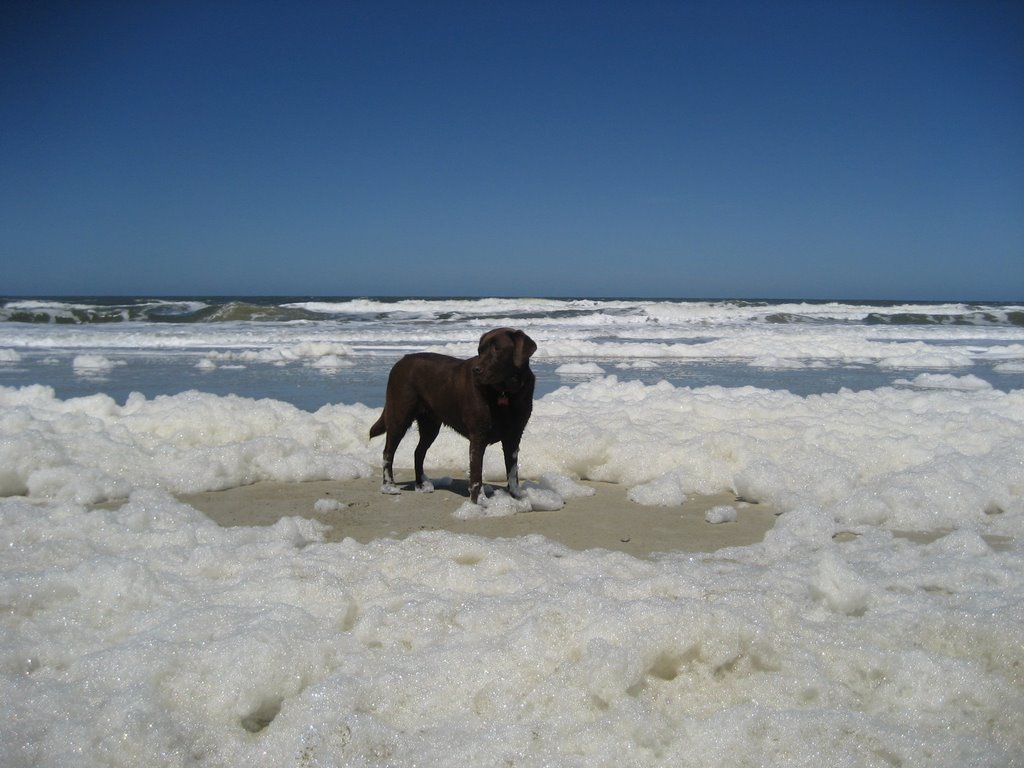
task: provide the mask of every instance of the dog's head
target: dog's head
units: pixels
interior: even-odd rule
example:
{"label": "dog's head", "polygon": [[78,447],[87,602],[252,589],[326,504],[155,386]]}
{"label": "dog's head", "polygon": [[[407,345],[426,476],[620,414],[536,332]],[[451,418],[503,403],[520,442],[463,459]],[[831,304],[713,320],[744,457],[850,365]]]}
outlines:
{"label": "dog's head", "polygon": [[517,392],[533,375],[529,367],[529,358],[536,351],[537,345],[522,331],[509,328],[499,328],[483,334],[479,343],[477,356],[474,361],[473,370],[478,384],[492,386],[508,392]]}

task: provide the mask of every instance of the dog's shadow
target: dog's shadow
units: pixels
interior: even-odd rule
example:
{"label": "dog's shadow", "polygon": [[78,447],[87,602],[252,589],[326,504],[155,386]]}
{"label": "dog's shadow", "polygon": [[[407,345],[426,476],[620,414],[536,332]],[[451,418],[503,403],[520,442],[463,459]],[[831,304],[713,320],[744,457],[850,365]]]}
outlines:
{"label": "dog's shadow", "polygon": [[[468,499],[470,496],[469,483],[468,479],[457,479],[449,477],[442,477],[440,478],[429,478],[433,486],[435,492],[448,492]],[[414,480],[399,484],[399,486],[403,492],[409,491],[414,492],[417,490]]]}

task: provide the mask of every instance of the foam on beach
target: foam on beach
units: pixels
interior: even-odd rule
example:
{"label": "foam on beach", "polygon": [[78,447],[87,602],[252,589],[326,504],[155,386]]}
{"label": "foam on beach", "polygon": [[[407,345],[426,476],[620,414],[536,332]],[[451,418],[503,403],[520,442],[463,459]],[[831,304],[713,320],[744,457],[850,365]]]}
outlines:
{"label": "foam on beach", "polygon": [[[651,386],[610,376],[559,389],[539,400],[523,443],[522,470],[527,478],[549,473],[628,485],[637,504],[677,503],[688,493],[728,492],[784,510],[812,507],[835,524],[920,529],[979,527],[1001,534],[1024,510],[1024,470],[1019,461],[1019,440],[1024,430],[1024,391],[1002,392],[969,379],[916,379],[921,386],[800,397],[784,391],[750,388],[678,388],[664,382]],[[61,401],[49,387],[0,388],[3,425],[1,494],[88,504],[126,496],[137,487],[156,487],[180,493],[222,489],[263,481],[346,479],[376,472],[381,446],[365,438],[379,411],[358,404],[327,406],[311,414],[279,401],[216,396],[196,391],[151,399],[133,395],[122,405],[103,395]],[[435,467],[465,464],[466,441],[444,429],[429,453]],[[485,473],[496,480],[504,475],[500,449],[486,453]],[[398,466],[411,466],[414,439],[405,440],[397,455]]]}
{"label": "foam on beach", "polygon": [[[732,490],[748,499],[768,501],[782,513],[762,544],[700,556],[665,554],[647,562],[603,550],[575,552],[536,535],[509,541],[427,532],[403,540],[327,543],[317,522],[289,517],[269,528],[222,528],[170,495],[268,480],[343,479],[378,472],[380,445],[364,438],[378,411],[359,405],[326,406],[312,414],[278,401],[189,393],[118,403],[106,396],[61,400],[44,386],[0,388],[0,528],[5,536],[0,587],[0,696],[6,705],[0,759],[5,766],[110,765],[743,765],[1011,765],[1024,751],[1024,544],[1023,395],[954,379],[909,379],[906,386],[805,397],[757,388],[686,388],[602,378],[556,391],[538,400],[522,449],[522,470],[538,490],[571,504],[580,477],[624,483],[637,504],[675,504],[687,494]],[[429,456],[436,466],[463,466],[467,443],[445,430]],[[486,473],[501,477],[500,451],[490,449]],[[412,439],[405,441],[396,464],[411,467]],[[919,543],[899,533],[906,529],[932,532]],[[127,497],[104,510],[89,503]]]}
{"label": "foam on beach", "polygon": [[[61,301],[31,299],[1,303],[0,410],[0,604],[0,766],[542,766],[1012,766],[1024,755],[1024,390],[1024,307],[1017,305],[623,301],[538,299],[265,301],[260,299]],[[452,493],[452,512],[481,527],[489,516],[567,516],[591,479],[623,485],[623,531],[643,526],[645,514],[671,515],[695,495],[763,503],[780,515],[761,543],[706,554],[666,552],[644,560],[605,550],[576,551],[536,534],[501,540],[436,531],[358,543],[311,519],[287,516],[270,526],[223,527],[174,496],[250,485],[379,477],[381,442],[366,437],[380,410],[356,403],[368,393],[381,398],[387,369],[402,353],[426,349],[470,356],[482,331],[501,325],[525,326],[537,342],[538,399],[519,454],[526,498],[517,501],[498,489],[473,506]],[[427,456],[430,476],[467,466],[467,441],[444,429]],[[744,511],[716,501],[696,523],[723,534]],[[347,499],[332,486],[308,498],[308,513],[345,514]],[[503,481],[501,450],[486,451],[485,481]],[[411,478],[413,434],[395,457],[399,475]],[[426,495],[402,492],[399,503],[416,506]]]}

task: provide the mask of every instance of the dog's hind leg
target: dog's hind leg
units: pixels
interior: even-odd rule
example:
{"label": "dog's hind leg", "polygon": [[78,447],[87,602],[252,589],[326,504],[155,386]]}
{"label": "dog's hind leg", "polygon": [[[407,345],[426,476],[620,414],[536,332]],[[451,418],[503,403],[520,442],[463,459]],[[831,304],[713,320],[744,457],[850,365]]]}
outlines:
{"label": "dog's hind leg", "polygon": [[431,414],[422,414],[417,419],[419,434],[419,441],[414,452],[414,461],[415,481],[417,490],[424,492],[432,492],[434,489],[432,484],[425,474],[423,467],[425,456],[429,448],[436,438],[441,428],[441,421]]}
{"label": "dog's hind leg", "polygon": [[393,459],[399,445],[411,423],[411,419],[395,425],[388,424],[386,441],[383,453],[383,472],[381,492],[387,494],[393,495],[401,493],[399,487],[395,484],[393,474]]}

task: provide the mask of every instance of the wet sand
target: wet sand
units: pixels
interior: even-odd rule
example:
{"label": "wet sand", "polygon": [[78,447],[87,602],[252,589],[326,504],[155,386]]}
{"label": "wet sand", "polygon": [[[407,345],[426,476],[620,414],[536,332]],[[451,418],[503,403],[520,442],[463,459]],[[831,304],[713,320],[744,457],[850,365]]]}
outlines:
{"label": "wet sand", "polygon": [[[621,551],[641,558],[658,552],[712,552],[723,548],[758,543],[775,522],[775,512],[764,505],[745,503],[731,494],[692,496],[682,505],[663,507],[642,506],[629,500],[625,485],[584,481],[583,485],[596,489],[594,495],[569,499],[561,510],[519,513],[510,516],[460,520],[452,515],[468,498],[467,481],[457,479],[431,493],[417,493],[406,483],[400,496],[381,495],[379,477],[344,481],[323,481],[300,483],[262,483],[221,491],[182,495],[177,497],[224,526],[271,525],[286,515],[313,518],[329,526],[328,540],[339,541],[349,537],[363,543],[383,537],[402,538],[419,531],[436,530],[494,538],[510,538],[539,534],[577,550],[596,548]],[[726,504],[737,509],[737,521],[713,524],[704,520],[707,509]],[[344,506],[331,510],[332,501]]]}

